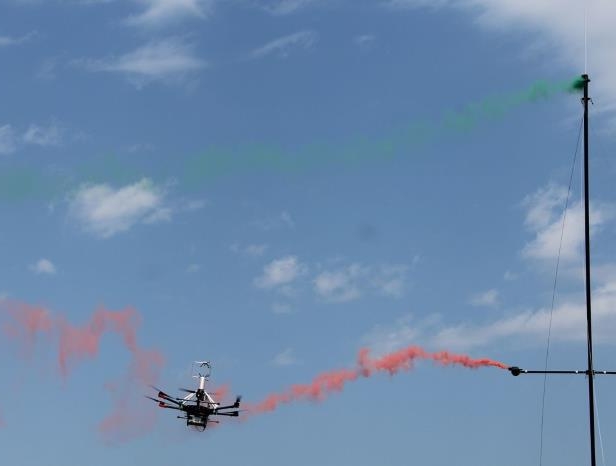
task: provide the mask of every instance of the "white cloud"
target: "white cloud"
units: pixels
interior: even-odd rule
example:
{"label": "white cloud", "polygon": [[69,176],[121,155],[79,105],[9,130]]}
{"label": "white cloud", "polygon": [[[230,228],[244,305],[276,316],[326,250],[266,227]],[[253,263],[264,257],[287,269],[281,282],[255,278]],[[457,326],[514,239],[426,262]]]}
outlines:
{"label": "white cloud", "polygon": [[19,45],[30,40],[35,34],[35,32],[31,32],[21,37],[1,36],[0,34],[0,48],[5,47],[13,46],[15,45]]}
{"label": "white cloud", "polygon": [[276,0],[273,2],[269,2],[270,4],[262,7],[267,11],[275,15],[284,15],[288,14],[293,13],[311,4],[315,3],[320,0]]}
{"label": "white cloud", "polygon": [[151,213],[144,217],[143,223],[150,224],[158,223],[168,221],[170,221],[172,216],[172,209],[169,207],[159,207],[151,212]]}
{"label": "white cloud", "polygon": [[272,312],[275,314],[281,315],[285,315],[292,314],[294,311],[292,307],[289,304],[285,303],[275,302],[272,306]]}
{"label": "white cloud", "polygon": [[194,55],[193,47],[176,38],[170,38],[149,43],[121,56],[95,60],[81,60],[74,62],[93,72],[104,72],[119,73],[125,75],[139,88],[153,81],[171,82],[181,82],[188,74],[196,72],[206,67],[206,63]]}
{"label": "white cloud", "polygon": [[268,289],[288,285],[295,281],[299,276],[303,274],[305,270],[305,266],[299,262],[296,256],[286,256],[282,258],[274,260],[264,267],[262,275],[256,278],[254,282],[257,287]]}
{"label": "white cloud", "polygon": [[548,47],[543,46],[545,59],[563,63],[581,72],[584,68],[584,9],[588,6],[588,70],[593,83],[592,94],[602,102],[602,109],[616,108],[616,63],[613,59],[613,45],[616,41],[616,2],[609,0],[584,1],[572,0],[392,0],[383,3],[391,8],[428,7],[441,7],[447,5],[457,8],[465,8],[473,14],[481,25],[498,33],[523,33],[530,47],[547,41]]}
{"label": "white cloud", "polygon": [[455,0],[388,0],[382,3],[384,6],[393,9],[410,9],[423,7],[438,8],[450,4],[455,3]]}
{"label": "white cloud", "polygon": [[56,72],[59,65],[60,61],[58,57],[48,57],[42,61],[36,73],[36,78],[43,80],[51,80],[56,78]]}
{"label": "white cloud", "polygon": [[264,254],[268,247],[266,244],[249,244],[245,246],[241,246],[235,243],[230,246],[231,251],[237,254],[243,254],[254,257],[259,257]]}
{"label": "white cloud", "polygon": [[267,245],[263,244],[248,244],[244,250],[246,254],[253,256],[262,256],[266,250],[267,249]]}
{"label": "white cloud", "polygon": [[[546,188],[542,188],[532,195],[527,197],[524,202],[528,210],[524,224],[535,234],[535,238],[523,247],[522,254],[526,258],[538,260],[552,260],[557,257],[562,233],[562,247],[560,253],[561,261],[567,261],[571,262],[580,260],[584,239],[584,212],[582,207],[578,202],[568,208],[565,215],[563,212],[566,193],[565,189],[551,185]],[[597,233],[602,225],[611,217],[610,210],[608,206],[595,203],[595,207],[591,207],[590,217],[591,229],[592,234]],[[566,214],[566,218],[563,231],[563,218]]]}
{"label": "white cloud", "polygon": [[492,289],[473,295],[470,300],[470,303],[475,306],[484,307],[493,307],[498,306],[499,302],[499,292],[495,289]]}
{"label": "white cloud", "polygon": [[16,150],[15,137],[14,131],[11,125],[7,124],[7,125],[0,126],[0,154],[4,154],[4,155],[13,153]]}
{"label": "white cloud", "polygon": [[[514,314],[486,324],[463,324],[446,327],[440,330],[433,336],[432,340],[437,346],[464,349],[492,344],[516,339],[528,343],[538,343],[545,344],[549,322],[550,314],[549,309],[542,308]],[[555,307],[552,318],[552,338],[556,341],[583,341],[585,337],[586,313],[584,299],[569,299]],[[595,342],[611,342],[616,326],[616,280],[612,280],[593,290],[593,319],[595,334]]]}
{"label": "white cloud", "polygon": [[62,129],[56,121],[52,121],[48,126],[40,126],[32,123],[23,135],[23,140],[25,143],[37,145],[45,147],[48,146],[59,146],[62,142]]}
{"label": "white cloud", "polygon": [[138,182],[121,188],[115,189],[106,184],[92,185],[87,185],[80,188],[71,199],[69,209],[71,216],[79,222],[85,230],[101,238],[107,238],[128,230],[138,223],[153,223],[169,219],[170,210],[163,205],[164,195],[149,179],[143,179]]}
{"label": "white cloud", "polygon": [[525,225],[532,230],[539,230],[545,228],[554,221],[558,214],[555,212],[562,213],[567,195],[567,190],[563,187],[550,184],[546,188],[541,188],[531,195],[527,196],[523,201],[523,205],[528,208],[525,219]]}
{"label": "white cloud", "polygon": [[282,211],[279,215],[272,217],[255,221],[252,223],[261,230],[268,231],[280,228],[286,228],[293,229],[295,226],[295,222],[290,214],[286,211]]}
{"label": "white cloud", "polygon": [[336,271],[324,271],[317,276],[314,281],[314,289],[317,295],[328,301],[335,302],[345,302],[357,299],[361,296],[361,287],[360,280],[367,275],[368,270],[358,264],[354,264]]}
{"label": "white cloud", "polygon": [[137,15],[129,17],[126,21],[127,24],[146,27],[160,27],[172,22],[188,18],[196,18],[203,19],[210,15],[214,6],[215,0],[134,0],[145,7],[144,11]]}
{"label": "white cloud", "polygon": [[294,355],[294,352],[292,348],[286,348],[281,352],[274,357],[272,361],[274,365],[283,367],[284,366],[288,366],[293,365],[298,363]]}
{"label": "white cloud", "polygon": [[390,325],[377,325],[363,338],[363,342],[370,346],[371,351],[376,354],[383,354],[388,353],[417,341],[421,334],[421,326],[414,322],[413,314],[407,314],[402,316]]}
{"label": "white cloud", "polygon": [[201,270],[201,264],[190,264],[187,268],[187,272],[190,273],[196,273]]}
{"label": "white cloud", "polygon": [[56,267],[49,259],[42,258],[34,264],[30,266],[30,270],[37,274],[55,275],[56,271]]}
{"label": "white cloud", "polygon": [[[362,339],[378,352],[389,352],[411,344],[429,345],[435,348],[445,348],[458,351],[463,351],[497,344],[501,347],[508,344],[545,345],[550,317],[550,308],[540,308],[506,313],[501,318],[485,323],[465,323],[450,325],[444,325],[439,314],[433,314],[418,322],[414,321],[410,315],[404,316],[390,325],[378,325]],[[584,341],[586,320],[585,302],[582,295],[575,297],[568,297],[555,307],[552,317],[552,340],[561,342]],[[612,274],[610,278],[593,290],[593,321],[595,333],[594,338],[596,343],[614,343],[613,336],[616,331],[616,275]]]}
{"label": "white cloud", "polygon": [[200,210],[204,208],[209,205],[209,201],[208,201],[204,199],[196,199],[192,200],[186,201],[182,208],[182,210],[189,212]]}
{"label": "white cloud", "polygon": [[401,297],[406,290],[408,282],[408,277],[409,267],[405,265],[384,265],[379,268],[373,279],[373,284],[380,293],[389,297]]}
{"label": "white cloud", "polygon": [[364,34],[362,35],[358,35],[353,38],[353,42],[359,47],[363,49],[368,49],[373,45],[376,40],[376,36],[372,34]]}
{"label": "white cloud", "polygon": [[399,297],[404,294],[407,284],[409,267],[405,265],[385,265],[378,267],[368,267],[355,263],[336,270],[323,271],[316,276],[313,283],[315,293],[321,298],[330,302],[346,302],[358,299],[367,291],[375,292],[390,297]]}
{"label": "white cloud", "polygon": [[316,32],[310,31],[302,31],[278,38],[254,50],[251,54],[251,58],[263,58],[271,55],[275,55],[281,58],[287,58],[293,49],[300,48],[306,50],[311,48],[318,41],[318,36]]}

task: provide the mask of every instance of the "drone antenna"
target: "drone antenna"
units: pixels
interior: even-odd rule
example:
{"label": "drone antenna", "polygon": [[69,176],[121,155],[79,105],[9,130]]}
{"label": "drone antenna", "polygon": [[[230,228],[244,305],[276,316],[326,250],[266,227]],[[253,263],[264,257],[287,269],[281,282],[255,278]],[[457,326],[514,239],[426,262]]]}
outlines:
{"label": "drone antenna", "polygon": [[[211,373],[212,366],[210,361],[194,361],[193,366],[193,378],[202,378],[206,379],[210,377]],[[195,371],[197,375],[194,375]]]}

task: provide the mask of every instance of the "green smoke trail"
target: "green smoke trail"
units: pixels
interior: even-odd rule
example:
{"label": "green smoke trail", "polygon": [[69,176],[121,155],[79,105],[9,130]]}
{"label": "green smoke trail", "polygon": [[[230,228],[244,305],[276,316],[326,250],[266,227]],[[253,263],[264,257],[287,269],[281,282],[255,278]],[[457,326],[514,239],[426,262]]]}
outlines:
{"label": "green smoke trail", "polygon": [[247,145],[231,149],[227,148],[212,147],[190,160],[183,179],[187,185],[195,188],[222,176],[258,173],[260,172],[289,174],[303,172],[323,166],[334,166],[339,165],[348,167],[391,158],[418,148],[446,134],[457,132],[468,132],[483,122],[502,118],[521,105],[549,100],[560,94],[577,90],[579,78],[573,81],[551,82],[539,80],[520,92],[498,96],[492,96],[468,105],[459,111],[450,110],[446,112],[441,120],[436,122],[424,121],[414,121],[401,129],[393,131],[385,137],[373,139],[357,138],[340,145],[333,145],[316,143],[294,150],[272,145]]}
{"label": "green smoke trail", "polygon": [[[210,147],[197,155],[184,159],[183,166],[170,167],[165,173],[177,173],[178,187],[190,191],[197,190],[213,182],[230,176],[264,174],[300,174],[323,167],[335,166],[350,167],[409,155],[413,151],[448,134],[465,133],[474,129],[483,122],[493,121],[504,117],[516,108],[526,104],[550,100],[563,93],[578,92],[583,86],[583,79],[577,79],[558,82],[537,81],[519,92],[493,96],[471,103],[459,110],[447,110],[439,121],[416,120],[379,138],[368,139],[364,137],[353,138],[342,144],[312,143],[299,148],[290,148],[272,144],[248,144],[235,147]],[[127,184],[148,176],[144,167],[135,166],[118,157],[106,156],[78,166],[67,173],[45,173],[30,168],[4,169],[0,177],[0,201],[43,200],[65,196],[67,192],[84,183],[109,183],[115,185]]]}

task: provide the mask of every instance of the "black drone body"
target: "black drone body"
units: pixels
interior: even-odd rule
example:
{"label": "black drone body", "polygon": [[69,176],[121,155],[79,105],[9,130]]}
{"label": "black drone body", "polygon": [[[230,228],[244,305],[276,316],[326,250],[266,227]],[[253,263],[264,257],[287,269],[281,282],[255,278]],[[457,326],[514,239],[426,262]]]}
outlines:
{"label": "black drone body", "polygon": [[210,375],[211,367],[210,362],[197,362],[199,368],[206,367],[207,373],[198,372],[198,376],[192,376],[199,379],[199,386],[196,390],[180,389],[188,394],[183,398],[173,397],[153,386],[158,391],[157,398],[146,396],[146,397],[158,403],[159,407],[168,409],[172,409],[181,411],[185,414],[177,418],[186,419],[187,426],[200,431],[205,430],[209,422],[218,423],[219,421],[210,419],[211,416],[224,416],[235,417],[239,416],[239,410],[241,398],[239,395],[233,404],[222,406],[217,402],[213,398],[205,389],[205,384]]}

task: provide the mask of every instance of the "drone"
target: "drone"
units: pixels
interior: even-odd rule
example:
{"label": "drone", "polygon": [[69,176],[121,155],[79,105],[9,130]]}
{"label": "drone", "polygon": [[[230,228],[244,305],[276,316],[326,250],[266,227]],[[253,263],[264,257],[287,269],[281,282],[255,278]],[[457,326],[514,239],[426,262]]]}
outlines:
{"label": "drone", "polygon": [[173,397],[155,387],[151,387],[158,391],[158,398],[151,397],[146,395],[147,398],[157,402],[160,408],[172,409],[181,411],[185,414],[176,418],[180,419],[185,419],[188,427],[198,431],[204,431],[209,423],[219,423],[219,421],[210,419],[210,416],[222,416],[239,417],[241,396],[238,396],[233,404],[222,406],[217,402],[213,398],[205,389],[205,385],[211,374],[211,363],[208,361],[196,361],[193,365],[193,378],[199,378],[199,385],[196,390],[192,390],[181,388],[181,391],[188,393],[184,398]]}

